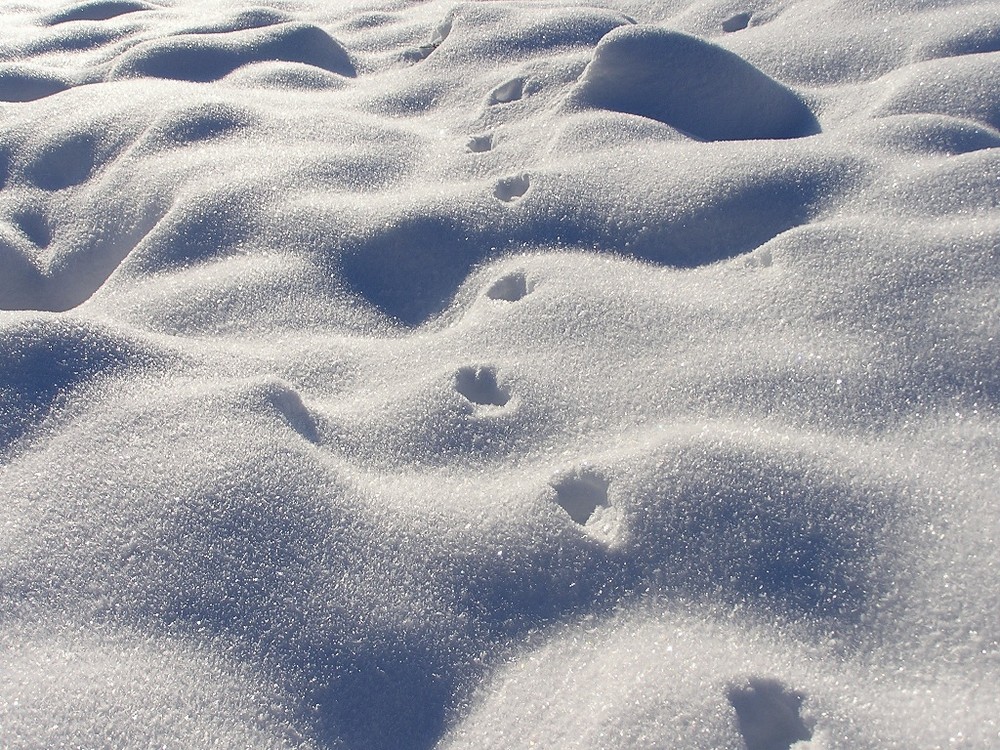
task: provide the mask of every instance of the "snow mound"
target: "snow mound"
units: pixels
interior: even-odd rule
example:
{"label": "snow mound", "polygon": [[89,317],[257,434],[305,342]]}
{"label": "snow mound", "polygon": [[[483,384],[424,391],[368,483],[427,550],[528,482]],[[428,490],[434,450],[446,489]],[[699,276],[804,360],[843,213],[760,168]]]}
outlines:
{"label": "snow mound", "polygon": [[309,24],[280,24],[259,29],[226,31],[214,30],[209,34],[183,35],[140,44],[118,60],[109,72],[112,79],[143,76],[203,82],[216,80],[247,64],[271,61],[299,63],[346,76],[355,75],[354,67],[344,48],[319,27]]}
{"label": "snow mound", "polygon": [[803,101],[790,90],[727,50],[693,36],[653,26],[636,25],[621,27],[607,34],[598,45],[579,85],[578,95],[582,101],[592,106],[648,117],[672,126],[691,136],[708,141],[794,138],[815,134],[820,129],[816,119]]}

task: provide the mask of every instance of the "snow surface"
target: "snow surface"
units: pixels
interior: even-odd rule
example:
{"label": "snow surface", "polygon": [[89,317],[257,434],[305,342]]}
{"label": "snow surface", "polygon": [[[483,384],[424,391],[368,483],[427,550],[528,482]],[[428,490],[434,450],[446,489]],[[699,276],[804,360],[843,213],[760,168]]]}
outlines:
{"label": "snow surface", "polygon": [[1000,430],[1000,3],[945,0],[722,0],[495,2],[273,0],[269,6],[214,0],[0,1],[0,746],[7,748],[667,748],[1000,748]]}

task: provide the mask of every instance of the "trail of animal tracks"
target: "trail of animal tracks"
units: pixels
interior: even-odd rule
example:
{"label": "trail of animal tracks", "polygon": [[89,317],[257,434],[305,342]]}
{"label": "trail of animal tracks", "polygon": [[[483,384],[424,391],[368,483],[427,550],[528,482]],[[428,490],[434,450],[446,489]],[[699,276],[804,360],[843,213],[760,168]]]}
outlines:
{"label": "trail of animal tracks", "polygon": [[997,401],[1000,396],[1000,7],[992,2],[842,0],[733,2],[271,2],[100,0],[72,4],[0,1],[0,745],[7,747],[342,748],[364,750],[495,748],[992,748],[1000,744],[1000,582]]}

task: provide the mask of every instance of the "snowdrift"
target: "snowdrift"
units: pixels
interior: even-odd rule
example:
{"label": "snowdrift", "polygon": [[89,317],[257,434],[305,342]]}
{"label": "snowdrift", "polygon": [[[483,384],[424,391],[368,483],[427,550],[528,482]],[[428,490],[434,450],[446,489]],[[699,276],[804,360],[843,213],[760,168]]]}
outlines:
{"label": "snowdrift", "polygon": [[573,2],[212,2],[107,0],[68,3],[0,3],[0,744],[5,747],[350,748],[370,750],[489,748],[990,748],[1000,744],[1000,506],[998,498],[1000,347],[1000,8],[993,2]]}

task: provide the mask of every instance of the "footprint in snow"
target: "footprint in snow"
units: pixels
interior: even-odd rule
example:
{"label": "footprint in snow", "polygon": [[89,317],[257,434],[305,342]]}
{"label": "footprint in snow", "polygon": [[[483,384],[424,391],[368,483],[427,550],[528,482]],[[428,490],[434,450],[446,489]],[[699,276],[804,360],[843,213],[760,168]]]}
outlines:
{"label": "footprint in snow", "polygon": [[485,293],[489,299],[508,302],[517,302],[527,295],[530,291],[528,280],[523,271],[515,271],[495,281]]}
{"label": "footprint in snow", "polygon": [[470,367],[459,368],[455,376],[455,389],[471,403],[484,406],[505,406],[511,398],[509,392],[499,386],[497,382],[495,369],[491,367]]}
{"label": "footprint in snow", "polygon": [[451,31],[453,22],[453,18],[449,17],[436,27],[428,42],[419,47],[408,50],[404,55],[406,60],[413,63],[418,63],[430,56],[447,38]]}
{"label": "footprint in snow", "polygon": [[489,99],[490,105],[505,104],[520,100],[523,96],[524,79],[520,78],[515,78],[500,85],[491,92]]}
{"label": "footprint in snow", "polygon": [[725,33],[730,33],[742,30],[747,28],[752,17],[751,12],[743,12],[734,15],[722,22],[722,28]]}
{"label": "footprint in snow", "polygon": [[523,174],[500,179],[496,184],[494,188],[494,195],[500,201],[509,203],[518,200],[526,194],[530,186],[530,179],[527,174]]}
{"label": "footprint in snow", "polygon": [[555,492],[554,502],[564,511],[583,533],[600,543],[608,546],[613,545],[621,537],[622,517],[621,509],[611,502],[608,491],[611,483],[601,472],[587,465],[582,465],[568,471],[558,473],[550,480],[549,485]]}
{"label": "footprint in snow", "polygon": [[492,134],[487,133],[482,135],[473,136],[467,141],[466,148],[469,153],[484,153],[490,151],[494,146]]}
{"label": "footprint in snow", "polygon": [[813,734],[800,716],[800,708],[805,698],[803,694],[790,690],[777,680],[769,678],[750,678],[745,685],[732,686],[727,693],[727,697],[737,716],[738,727],[748,750],[787,750],[800,741],[809,741]]}

